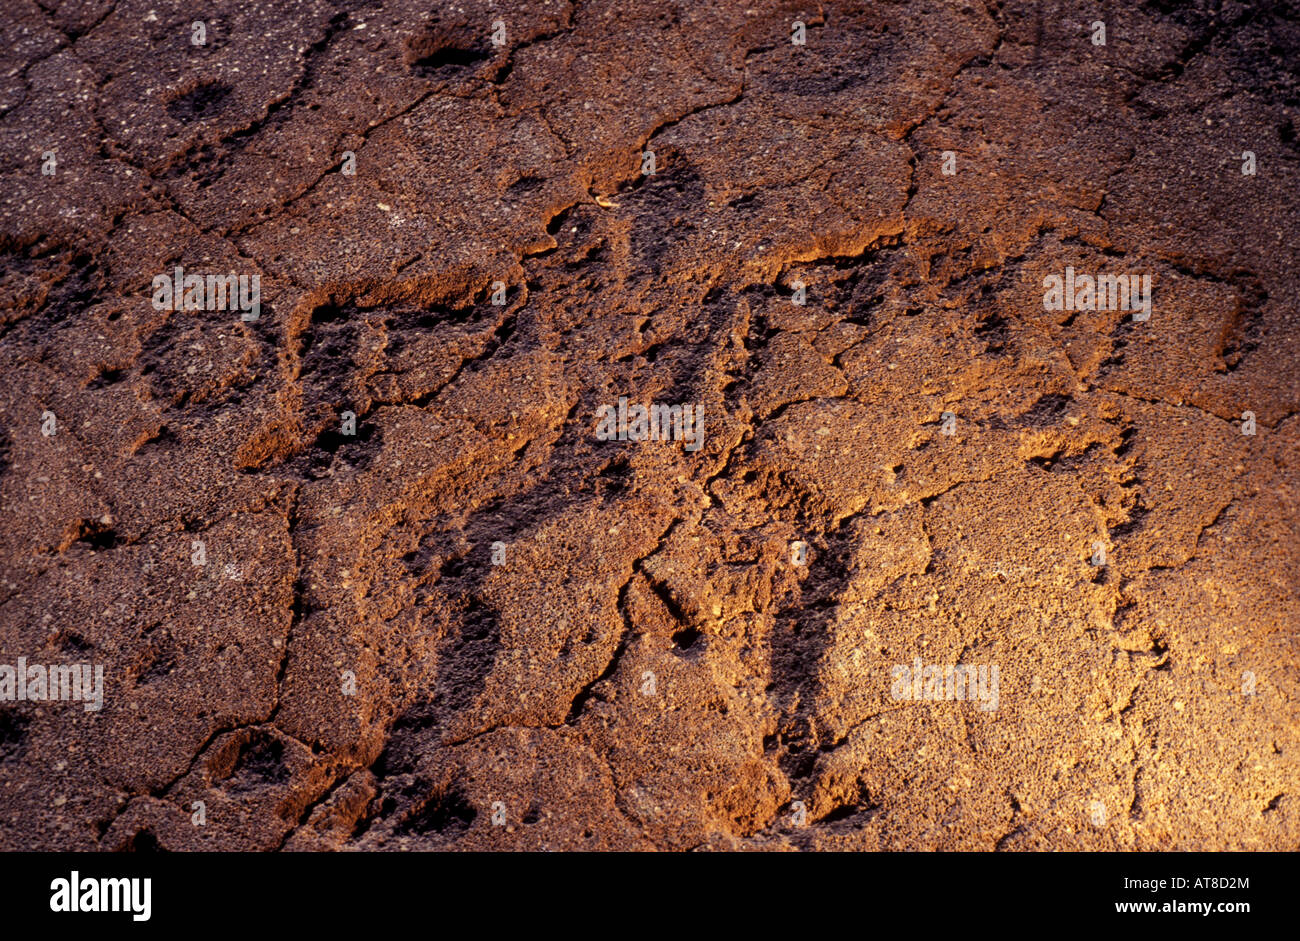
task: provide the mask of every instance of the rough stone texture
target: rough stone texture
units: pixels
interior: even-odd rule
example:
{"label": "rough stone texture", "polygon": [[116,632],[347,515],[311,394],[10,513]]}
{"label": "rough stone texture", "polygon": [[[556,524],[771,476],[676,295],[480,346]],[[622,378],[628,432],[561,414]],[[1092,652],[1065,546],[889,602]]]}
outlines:
{"label": "rough stone texture", "polygon": [[[1300,841],[1300,327],[1294,241],[1300,229],[1300,14],[1288,2],[1095,5],[1071,2],[719,3],[564,2],[269,0],[207,4],[206,45],[191,44],[193,9],[148,0],[7,0],[0,26],[0,663],[103,663],[106,705],[0,703],[0,849],[1294,849]],[[263,314],[154,309],[151,280],[175,267],[261,276]],[[1155,313],[1044,310],[1043,279],[1065,270],[1152,275]],[[916,659],[1000,667],[999,705],[895,700],[891,669]],[[598,440],[598,409],[619,399],[700,406],[704,445]]]}

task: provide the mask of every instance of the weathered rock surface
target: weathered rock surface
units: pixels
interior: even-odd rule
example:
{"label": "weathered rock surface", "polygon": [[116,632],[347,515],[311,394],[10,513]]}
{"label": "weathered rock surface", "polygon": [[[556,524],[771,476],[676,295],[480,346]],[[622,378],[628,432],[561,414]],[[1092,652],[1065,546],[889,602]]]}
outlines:
{"label": "weathered rock surface", "polygon": [[[196,46],[190,10],[160,3],[9,0],[0,24],[0,663],[102,663],[105,705],[0,701],[0,849],[1285,849],[1300,842],[1300,282],[1293,243],[1300,228],[1300,17],[1288,3],[1143,3],[1106,15],[1106,45],[1095,44],[1096,5],[1071,2],[726,3],[496,2],[215,2]],[[1155,292],[1149,321],[1120,310],[1045,310],[1044,278],[1075,272],[1150,275]],[[260,276],[261,312],[156,309],[151,282],[175,268]],[[698,407],[703,442],[600,440],[600,413],[620,400]],[[899,699],[893,670],[922,664],[998,667],[997,702]]]}

